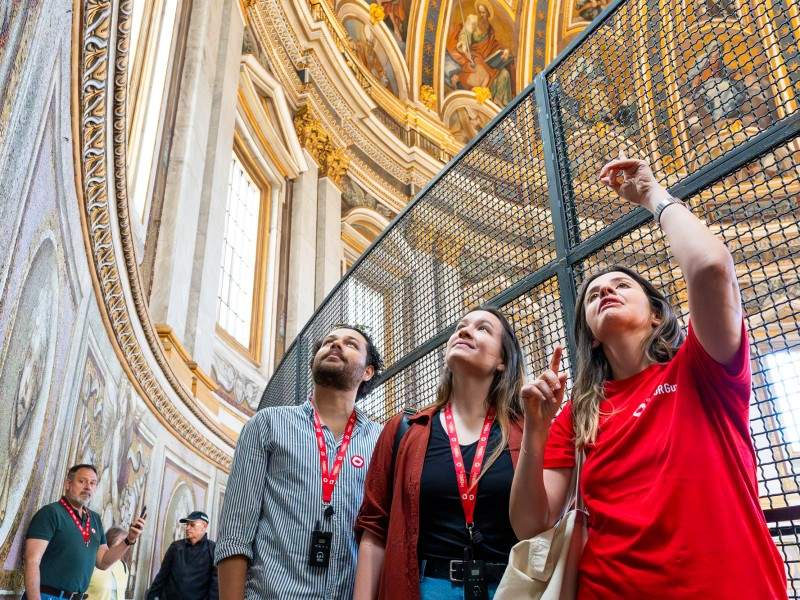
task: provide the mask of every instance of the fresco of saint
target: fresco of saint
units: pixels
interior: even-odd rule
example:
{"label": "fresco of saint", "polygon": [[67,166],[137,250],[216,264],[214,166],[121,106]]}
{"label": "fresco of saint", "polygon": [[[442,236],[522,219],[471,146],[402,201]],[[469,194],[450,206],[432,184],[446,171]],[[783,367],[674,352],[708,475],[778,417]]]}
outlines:
{"label": "fresco of saint", "polygon": [[380,4],[384,12],[384,22],[391,32],[401,50],[405,52],[409,13],[410,0],[380,0]]}
{"label": "fresco of saint", "polygon": [[463,89],[470,90],[476,87],[487,87],[491,92],[493,101],[500,106],[507,104],[513,97],[512,77],[509,68],[514,59],[508,48],[504,48],[498,40],[492,22],[494,18],[494,9],[487,0],[475,0],[475,13],[467,15],[462,24],[454,29],[448,37],[445,72],[446,82],[454,89]]}

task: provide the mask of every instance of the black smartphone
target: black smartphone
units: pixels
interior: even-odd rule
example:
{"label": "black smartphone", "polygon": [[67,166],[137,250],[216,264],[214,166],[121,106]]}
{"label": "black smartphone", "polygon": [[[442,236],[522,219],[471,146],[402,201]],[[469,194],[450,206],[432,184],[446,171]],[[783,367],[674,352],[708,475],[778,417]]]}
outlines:
{"label": "black smartphone", "polygon": [[147,509],[146,505],[143,505],[139,518],[144,518],[146,515]]}

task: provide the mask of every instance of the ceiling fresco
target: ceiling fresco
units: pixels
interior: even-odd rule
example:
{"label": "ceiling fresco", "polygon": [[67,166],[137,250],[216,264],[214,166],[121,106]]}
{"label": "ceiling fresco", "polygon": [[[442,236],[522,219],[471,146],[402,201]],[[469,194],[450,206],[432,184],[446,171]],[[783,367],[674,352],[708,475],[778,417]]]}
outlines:
{"label": "ceiling fresco", "polygon": [[350,45],[357,59],[383,89],[412,108],[428,112],[457,143],[466,143],[506,104],[532,81],[533,77],[608,4],[608,0],[372,0],[337,0],[334,13],[345,30]]}

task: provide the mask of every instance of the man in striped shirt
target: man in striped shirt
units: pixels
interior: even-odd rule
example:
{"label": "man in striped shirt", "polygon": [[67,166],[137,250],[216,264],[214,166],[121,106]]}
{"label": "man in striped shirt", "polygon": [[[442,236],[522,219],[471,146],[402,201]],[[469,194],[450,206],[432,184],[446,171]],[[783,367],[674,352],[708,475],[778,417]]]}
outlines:
{"label": "man in striped shirt", "polygon": [[315,345],[311,365],[314,388],[312,397],[300,406],[271,407],[259,411],[244,427],[238,440],[221,515],[216,552],[221,600],[318,599],[338,600],[352,597],[357,547],[352,528],[362,500],[364,480],[380,427],[355,406],[356,400],[366,396],[383,364],[379,354],[368,334],[351,325],[336,328]]}

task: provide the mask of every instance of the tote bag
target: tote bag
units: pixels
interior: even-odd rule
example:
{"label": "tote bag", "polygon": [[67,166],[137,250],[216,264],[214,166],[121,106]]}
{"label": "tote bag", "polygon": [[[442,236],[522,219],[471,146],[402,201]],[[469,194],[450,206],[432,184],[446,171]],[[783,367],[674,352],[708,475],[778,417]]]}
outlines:
{"label": "tote bag", "polygon": [[579,481],[584,456],[582,451],[576,453],[576,466],[565,506],[561,518],[554,527],[527,540],[520,541],[511,550],[507,567],[495,593],[494,600],[572,600],[576,597],[578,563],[587,537],[586,513],[580,492]]}

